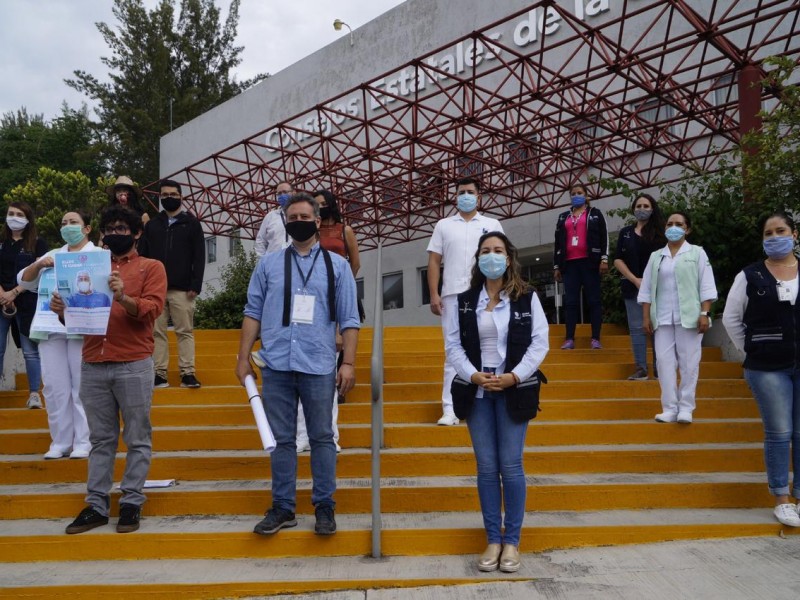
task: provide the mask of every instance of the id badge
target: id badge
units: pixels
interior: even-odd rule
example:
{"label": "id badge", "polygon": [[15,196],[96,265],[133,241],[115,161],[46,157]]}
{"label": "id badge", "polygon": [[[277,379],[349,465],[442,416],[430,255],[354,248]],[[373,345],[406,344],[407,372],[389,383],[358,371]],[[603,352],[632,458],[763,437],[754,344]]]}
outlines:
{"label": "id badge", "polygon": [[779,284],[778,287],[778,295],[779,301],[784,301],[791,302],[791,291],[790,289]]}
{"label": "id badge", "polygon": [[293,308],[291,318],[292,323],[308,324],[312,324],[313,322],[315,302],[315,297],[310,295],[295,294],[293,300]]}
{"label": "id badge", "polygon": [[579,238],[578,236],[574,236],[573,235],[571,244],[573,247],[577,247],[579,244]]}

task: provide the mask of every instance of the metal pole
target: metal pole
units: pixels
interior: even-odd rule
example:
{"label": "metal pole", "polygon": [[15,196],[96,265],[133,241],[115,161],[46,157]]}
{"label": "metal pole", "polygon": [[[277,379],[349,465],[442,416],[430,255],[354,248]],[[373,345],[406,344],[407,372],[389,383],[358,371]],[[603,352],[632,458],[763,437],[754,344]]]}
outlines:
{"label": "metal pole", "polygon": [[382,274],[382,242],[379,242],[377,248],[375,285],[376,284],[374,312],[373,337],[371,361],[371,394],[372,402],[371,421],[372,427],[371,458],[372,516],[372,558],[379,558],[381,554],[381,534],[382,530],[380,496],[380,454],[383,441],[383,297]]}
{"label": "metal pole", "polygon": [[169,98],[169,121],[170,131],[174,130],[173,129],[173,98]]}

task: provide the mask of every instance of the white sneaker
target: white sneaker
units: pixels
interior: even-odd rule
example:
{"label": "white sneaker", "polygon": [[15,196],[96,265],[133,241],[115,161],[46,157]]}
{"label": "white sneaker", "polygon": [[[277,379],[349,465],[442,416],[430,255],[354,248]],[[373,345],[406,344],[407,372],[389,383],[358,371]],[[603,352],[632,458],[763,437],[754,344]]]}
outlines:
{"label": "white sneaker", "polygon": [[781,524],[792,527],[800,527],[800,515],[798,515],[798,509],[794,504],[785,504],[781,504],[774,507],[774,514],[776,518]]}
{"label": "white sneaker", "polygon": [[51,448],[42,456],[46,460],[50,460],[59,459],[68,456],[69,452],[62,451],[55,449]]}
{"label": "white sneaker", "polygon": [[671,423],[677,421],[677,416],[675,413],[671,413],[663,412],[655,415],[655,421],[662,423]]}
{"label": "white sneaker", "polygon": [[90,451],[82,449],[74,449],[69,455],[69,459],[84,459],[89,457]]}
{"label": "white sneaker", "polygon": [[677,416],[677,423],[688,424],[692,423],[692,412],[679,412]]}
{"label": "white sneaker", "polygon": [[442,425],[447,426],[458,425],[460,422],[458,418],[454,414],[450,413],[446,413],[437,421],[437,425]]}
{"label": "white sneaker", "polygon": [[31,392],[26,403],[27,409],[42,409],[42,404],[40,396],[37,392]]}
{"label": "white sneaker", "polygon": [[303,442],[301,441],[297,441],[297,453],[299,454],[308,451],[310,451],[310,443],[307,441]]}

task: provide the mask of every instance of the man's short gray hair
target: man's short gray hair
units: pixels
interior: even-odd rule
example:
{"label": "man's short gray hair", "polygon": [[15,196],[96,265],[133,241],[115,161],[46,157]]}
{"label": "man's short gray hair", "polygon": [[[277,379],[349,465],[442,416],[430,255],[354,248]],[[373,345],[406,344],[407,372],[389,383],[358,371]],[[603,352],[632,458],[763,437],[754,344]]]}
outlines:
{"label": "man's short gray hair", "polygon": [[288,211],[289,207],[297,203],[306,202],[312,206],[315,218],[320,218],[320,212],[319,205],[311,195],[307,193],[302,192],[292,195],[287,201],[284,207],[284,212]]}

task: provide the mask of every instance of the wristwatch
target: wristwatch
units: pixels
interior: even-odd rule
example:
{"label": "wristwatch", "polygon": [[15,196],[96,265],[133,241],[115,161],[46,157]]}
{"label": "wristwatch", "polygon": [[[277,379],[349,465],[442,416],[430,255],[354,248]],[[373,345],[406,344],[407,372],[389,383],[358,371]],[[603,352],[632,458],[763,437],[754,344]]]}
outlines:
{"label": "wristwatch", "polygon": [[710,317],[710,312],[708,311],[701,311],[700,314],[700,316]]}

